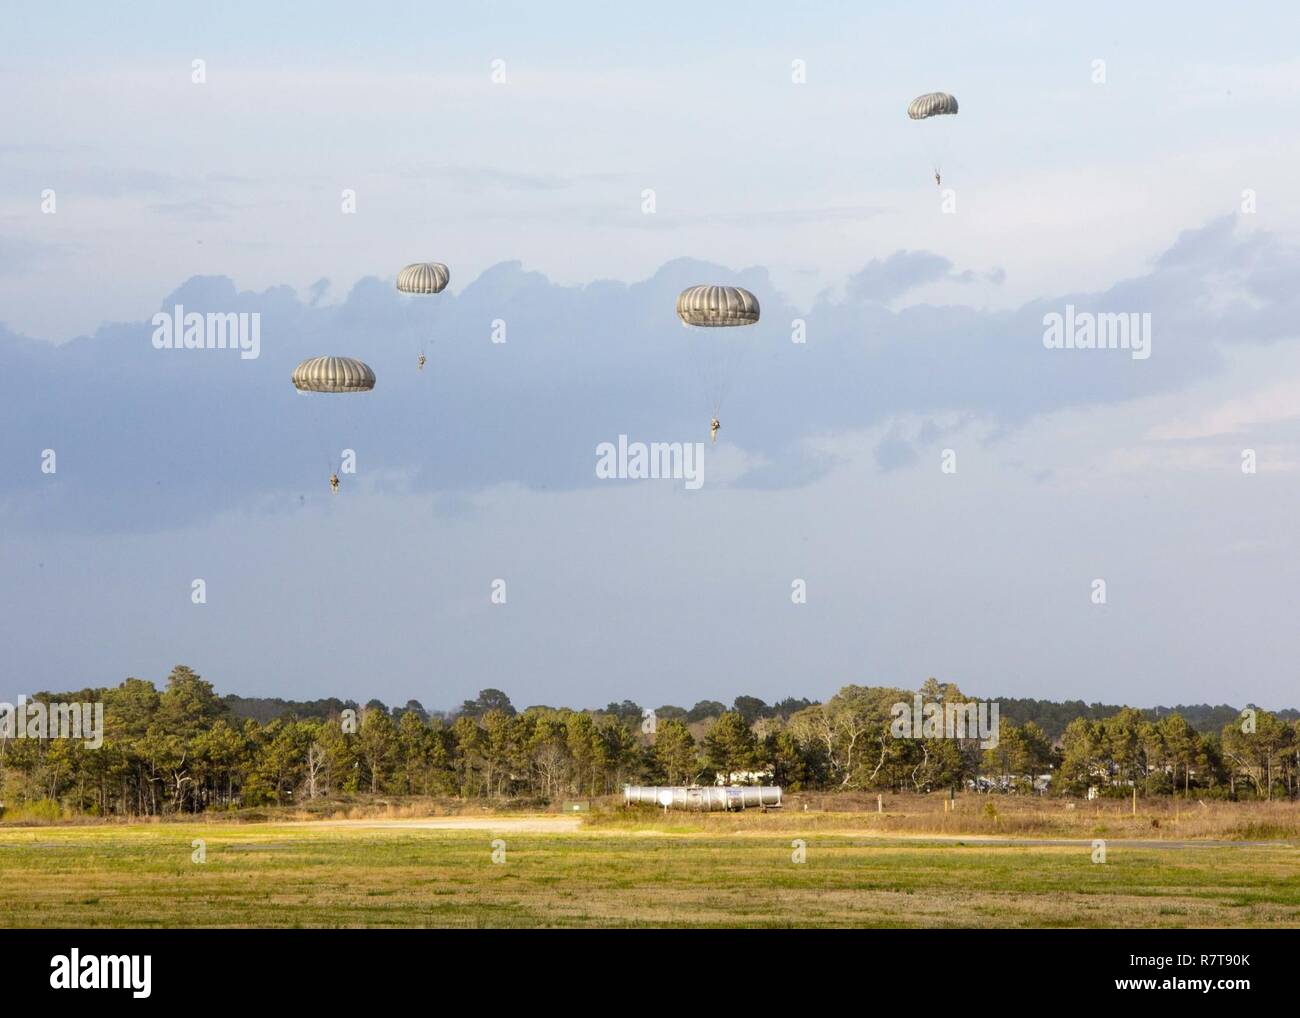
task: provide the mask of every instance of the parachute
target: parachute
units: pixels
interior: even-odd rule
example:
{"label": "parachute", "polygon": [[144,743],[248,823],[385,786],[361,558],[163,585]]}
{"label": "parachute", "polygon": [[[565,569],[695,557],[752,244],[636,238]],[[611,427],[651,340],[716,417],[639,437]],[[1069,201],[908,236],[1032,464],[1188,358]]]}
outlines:
{"label": "parachute", "polygon": [[[376,380],[373,370],[362,361],[350,357],[320,356],[303,361],[294,370],[291,381],[299,394],[340,394],[369,392],[374,388]],[[317,444],[319,452],[329,469],[331,490],[337,493],[339,486],[338,474],[340,466],[336,458],[344,447],[355,444],[359,422],[352,400],[339,401],[311,398],[306,401],[313,411],[310,430]]]}
{"label": "parachute", "polygon": [[920,95],[908,105],[908,116],[914,120],[922,120],[941,115],[954,115],[958,113],[958,102],[951,94],[940,92],[934,92]]}
{"label": "parachute", "polygon": [[[677,299],[676,312],[684,325],[713,329],[752,325],[760,320],[760,306],[756,297],[744,288],[716,285],[697,285],[684,290]],[[740,363],[749,345],[749,337],[729,332],[719,332],[692,338],[691,344],[712,410],[711,437],[715,441],[720,426],[719,415],[722,404],[729,392]]]}
{"label": "parachute", "polygon": [[[449,269],[445,264],[437,262],[407,264],[398,274],[396,286],[399,292],[421,295],[431,295],[441,293],[449,283]],[[417,364],[422,370],[425,362],[425,345],[422,340],[419,344]]]}
{"label": "parachute", "polygon": [[417,294],[438,294],[445,288],[449,281],[449,269],[445,264],[433,262],[411,264],[402,269],[397,278],[397,289],[402,292]]}
{"label": "parachute", "polygon": [[[916,97],[908,106],[908,117],[915,121],[924,121],[939,117],[955,116],[959,109],[957,99],[949,93],[933,92]],[[924,129],[928,155],[932,163],[936,185],[942,185],[941,171],[950,141],[950,122],[939,122]]]}
{"label": "parachute", "polygon": [[685,324],[706,327],[733,326],[753,324],[759,320],[760,312],[759,303],[752,293],[742,288],[716,285],[698,285],[687,289],[680,294],[677,301],[677,314]]}
{"label": "parachute", "polygon": [[374,388],[376,379],[373,370],[364,362],[348,357],[321,356],[303,361],[294,370],[292,380],[295,388],[302,392],[340,393],[368,391]]}

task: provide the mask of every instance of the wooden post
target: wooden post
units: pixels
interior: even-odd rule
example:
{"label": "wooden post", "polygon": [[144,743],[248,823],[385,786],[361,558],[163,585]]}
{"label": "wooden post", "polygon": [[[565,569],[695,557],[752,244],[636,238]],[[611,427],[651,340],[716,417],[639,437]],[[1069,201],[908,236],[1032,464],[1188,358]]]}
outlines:
{"label": "wooden post", "polygon": [[1134,781],[1132,797],[1132,814],[1135,818],[1137,815],[1137,796],[1136,783]]}
{"label": "wooden post", "polygon": [[883,813],[883,796],[878,793],[877,800],[877,810],[878,814]]}

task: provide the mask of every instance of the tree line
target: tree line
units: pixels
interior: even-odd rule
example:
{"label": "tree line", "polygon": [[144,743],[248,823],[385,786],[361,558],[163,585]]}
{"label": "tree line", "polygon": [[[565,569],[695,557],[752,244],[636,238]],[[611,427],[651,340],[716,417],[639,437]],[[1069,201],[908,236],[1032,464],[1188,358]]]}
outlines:
{"label": "tree line", "polygon": [[[1054,737],[1034,720],[1001,719],[996,746],[971,738],[899,738],[891,728],[894,704],[911,703],[916,690],[847,685],[824,703],[791,699],[772,706],[755,697],[739,697],[730,707],[708,700],[689,709],[667,706],[648,712],[628,701],[589,711],[536,705],[518,711],[505,693],[491,688],[451,713],[428,712],[414,700],[402,708],[330,699],[251,717],[248,708],[270,702],[217,696],[210,682],[178,665],[160,690],[148,681],[130,677],[117,687],[35,696],[43,702],[104,702],[103,744],[95,750],[75,739],[0,737],[0,801],[10,807],[39,804],[62,813],[133,816],[293,804],[365,795],[521,799],[540,803],[616,793],[624,783],[677,784],[765,781],[793,791],[935,791],[952,789],[1073,795],[1174,795],[1244,799],[1295,798],[1300,792],[1300,738],[1296,720],[1261,710],[1238,711],[1217,731],[1200,731],[1177,711],[1161,715],[1122,706],[1107,716],[1077,715]],[[957,686],[928,679],[918,692],[928,704],[969,702]]]}

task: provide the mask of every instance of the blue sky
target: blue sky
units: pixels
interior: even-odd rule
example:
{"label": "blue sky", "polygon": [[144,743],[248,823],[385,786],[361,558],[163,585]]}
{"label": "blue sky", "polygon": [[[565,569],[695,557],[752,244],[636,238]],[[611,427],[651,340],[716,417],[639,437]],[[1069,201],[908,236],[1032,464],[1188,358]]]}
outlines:
{"label": "blue sky", "polygon": [[[1283,607],[1294,599],[1298,412],[1296,134],[1300,62],[1289,50],[1300,15],[1286,7],[1092,5],[1075,13],[1005,4],[996,18],[964,5],[858,5],[697,7],[376,4],[275,11],[240,3],[219,6],[16,4],[0,84],[12,101],[0,157],[0,365],[15,384],[0,419],[1,583],[11,667],[0,694],[161,675],[183,660],[227,690],[283,696],[341,695],[446,706],[493,684],[523,703],[690,702],[739,694],[825,696],[847,681],[915,685],[931,674],[978,693],[1132,701],[1296,703],[1296,642]],[[592,465],[602,440],[697,441],[709,417],[671,301],[691,282],[734,282],[758,293],[764,312],[699,493],[668,482],[599,483]],[[351,353],[374,365],[381,384],[352,432],[364,468],[339,499],[322,489],[314,428],[286,383],[294,362],[316,353]],[[258,361],[151,348],[149,317],[179,300],[196,309],[260,311],[266,334]],[[1043,350],[1041,318],[1065,306],[1153,314],[1153,355]],[[957,211],[945,214],[907,100],[935,88],[960,98],[943,163]],[[391,289],[397,268],[423,258],[451,264],[452,284],[434,303],[403,299]],[[429,371],[414,372],[414,352],[430,328],[438,335]],[[808,580],[809,604],[790,604],[791,579]],[[38,472],[45,447],[60,452],[57,476]],[[492,579],[508,580],[508,604],[489,604]],[[793,318],[809,323],[806,347],[788,342]],[[208,604],[189,603],[194,577],[208,580]],[[1095,577],[1108,579],[1108,604],[1089,603]],[[488,341],[494,318],[510,324],[506,345]],[[1259,473],[1241,474],[1242,449],[1257,450]],[[938,469],[945,448],[958,453],[957,475]],[[357,213],[340,213],[342,190],[356,191]],[[42,190],[57,192],[57,213],[41,213]],[[193,59],[206,60],[207,83],[191,82]]]}

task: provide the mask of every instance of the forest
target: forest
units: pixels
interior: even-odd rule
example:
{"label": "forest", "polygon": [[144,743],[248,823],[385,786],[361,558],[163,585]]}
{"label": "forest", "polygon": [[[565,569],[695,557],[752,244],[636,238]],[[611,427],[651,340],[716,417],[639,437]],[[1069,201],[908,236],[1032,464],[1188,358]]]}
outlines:
{"label": "forest", "polygon": [[1300,747],[1296,712],[1226,707],[1148,708],[1002,699],[998,745],[986,748],[973,738],[896,738],[890,731],[891,706],[920,694],[929,703],[960,703],[972,700],[955,685],[928,678],[918,690],[848,684],[824,702],[790,698],[770,705],[755,696],[649,709],[627,701],[592,710],[537,705],[518,710],[503,691],[488,688],[453,711],[429,711],[413,700],[402,707],[329,699],[301,703],[217,695],[211,682],[179,664],[160,689],[149,681],[131,677],[114,687],[35,695],[36,702],[103,702],[103,744],[94,750],[78,739],[17,737],[11,730],[0,739],[0,802],[27,815],[147,816],[287,805],[370,796],[430,796],[535,803],[612,794],[625,783],[670,784],[761,781],[799,790],[981,791],[996,794],[1191,796],[1230,799],[1294,799],[1300,791]]}

